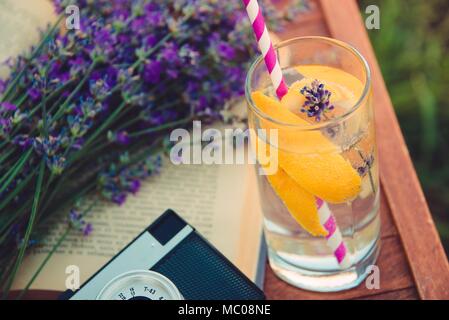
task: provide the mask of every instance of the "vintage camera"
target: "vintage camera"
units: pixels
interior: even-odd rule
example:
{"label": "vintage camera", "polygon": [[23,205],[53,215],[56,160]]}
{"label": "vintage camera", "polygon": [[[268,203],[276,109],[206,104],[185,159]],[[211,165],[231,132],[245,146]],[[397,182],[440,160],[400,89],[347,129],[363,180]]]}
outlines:
{"label": "vintage camera", "polygon": [[85,300],[99,299],[108,300],[163,300],[168,299],[207,300],[241,300],[245,299],[258,300],[265,298],[263,292],[195,230],[172,210],[167,210],[154,222],[88,280],[75,292],[68,290],[62,295],[60,299]]}

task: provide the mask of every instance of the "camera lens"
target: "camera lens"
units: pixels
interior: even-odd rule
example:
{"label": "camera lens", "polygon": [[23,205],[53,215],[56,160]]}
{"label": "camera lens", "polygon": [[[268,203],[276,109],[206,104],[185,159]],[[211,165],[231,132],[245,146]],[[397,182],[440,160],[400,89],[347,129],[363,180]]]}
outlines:
{"label": "camera lens", "polygon": [[97,300],[183,300],[183,297],[171,280],[159,273],[153,271],[143,270],[134,270],[121,274],[109,281],[101,291],[97,297]]}

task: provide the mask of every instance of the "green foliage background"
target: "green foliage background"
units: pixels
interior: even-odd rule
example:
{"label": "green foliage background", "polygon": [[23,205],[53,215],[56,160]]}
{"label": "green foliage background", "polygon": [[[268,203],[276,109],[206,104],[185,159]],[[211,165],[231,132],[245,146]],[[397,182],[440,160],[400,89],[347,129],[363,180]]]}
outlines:
{"label": "green foliage background", "polygon": [[409,149],[426,195],[431,210],[447,252],[449,253],[449,80],[449,2],[445,0],[360,0],[362,15],[366,18],[365,9],[370,4],[378,5],[380,12],[380,30],[368,30],[401,126]]}

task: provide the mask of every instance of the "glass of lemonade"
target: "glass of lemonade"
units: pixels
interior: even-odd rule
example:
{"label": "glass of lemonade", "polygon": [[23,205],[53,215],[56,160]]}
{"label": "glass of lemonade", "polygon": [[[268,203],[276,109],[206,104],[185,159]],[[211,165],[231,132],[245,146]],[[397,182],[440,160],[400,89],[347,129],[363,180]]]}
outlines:
{"label": "glass of lemonade", "polygon": [[[380,240],[378,157],[375,137],[370,70],[366,61],[357,50],[345,43],[333,39],[321,37],[303,37],[284,41],[276,46],[284,78],[290,90],[279,102],[261,56],[251,65],[246,82],[246,97],[249,108],[248,119],[251,136],[251,144],[256,155],[260,197],[263,211],[265,232],[269,250],[269,259],[271,267],[280,278],[295,286],[315,291],[337,291],[354,287],[363,281],[378,255]],[[332,233],[325,228],[318,205],[322,201],[335,218],[338,232]],[[340,241],[344,243],[347,261],[346,265],[339,264],[330,241]],[[341,232],[342,239],[332,239],[335,235]]]}

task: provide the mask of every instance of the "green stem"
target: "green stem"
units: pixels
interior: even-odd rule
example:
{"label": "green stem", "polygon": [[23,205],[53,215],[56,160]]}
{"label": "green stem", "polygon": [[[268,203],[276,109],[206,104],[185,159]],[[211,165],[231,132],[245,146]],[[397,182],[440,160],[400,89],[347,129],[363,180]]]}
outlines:
{"label": "green stem", "polygon": [[[96,182],[91,182],[74,195],[63,201],[63,205],[58,205],[58,206],[55,210],[60,208],[64,208],[67,204],[76,202],[78,199],[84,196],[95,188],[96,184]],[[46,212],[46,211],[51,203],[52,205],[52,199],[56,196],[56,192],[53,191],[49,198],[46,202],[42,209],[42,212]],[[53,207],[52,210],[53,212]]]}
{"label": "green stem", "polygon": [[[4,218],[2,222],[1,221],[0,232],[1,236],[0,237],[0,244],[3,244],[4,240],[5,242],[10,235],[10,233],[13,228],[13,223],[18,221],[14,220],[20,216],[28,209],[29,211],[29,208],[33,199],[28,199],[19,209],[12,211],[8,217]],[[18,226],[17,222],[15,225]]]}
{"label": "green stem", "polygon": [[132,125],[142,120],[142,117],[138,116],[137,117],[127,121],[119,126],[115,131],[120,131],[127,128],[127,127]]}
{"label": "green stem", "polygon": [[23,76],[28,67],[30,62],[37,56],[43,47],[57,29],[59,25],[59,24],[65,16],[64,12],[59,17],[55,23],[45,36],[38,46],[33,52],[28,60],[27,64],[24,67],[11,82],[0,99],[0,102],[4,102],[20,80]]}
{"label": "green stem", "polygon": [[[147,58],[161,47],[166,41],[170,39],[173,35],[172,33],[169,33],[163,37],[160,41],[147,52],[146,51],[144,59],[145,58]],[[130,67],[133,69],[140,65],[143,61],[143,59],[139,59]]]}
{"label": "green stem", "polygon": [[[31,172],[21,184],[11,193],[8,196],[0,205],[0,211],[22,191],[28,184],[31,179],[38,171],[38,167],[36,167],[33,172]],[[6,223],[5,221],[0,227],[0,233],[2,233],[19,217],[25,212],[26,212],[29,207],[31,203],[32,199],[28,199],[21,207],[13,212]],[[42,192],[45,193],[47,189],[51,179],[48,179],[47,185],[45,187]],[[0,239],[0,244],[4,241],[7,235],[3,235]]]}
{"label": "green stem", "polygon": [[47,255],[25,287],[16,298],[18,300],[22,299],[23,295],[27,292],[36,279],[48,262],[53,255],[63,242],[66,238],[70,232],[71,228],[72,227],[68,227],[61,237],[58,240],[51,250]]}
{"label": "green stem", "polygon": [[[43,130],[45,138],[48,138],[48,128],[47,109],[47,86],[46,75],[45,77],[44,88],[44,92],[42,100],[42,110],[43,126]],[[47,70],[45,72],[47,75]]]}
{"label": "green stem", "polygon": [[171,107],[176,105],[182,102],[179,100],[173,100],[175,101],[171,101],[171,102],[160,105],[155,108],[154,111],[159,111],[164,110]]}
{"label": "green stem", "polygon": [[135,132],[134,132],[128,135],[131,137],[136,137],[164,130],[172,127],[178,125],[184,124],[192,120],[194,118],[190,117],[187,117],[187,118],[172,122],[152,128],[150,128]]}
{"label": "green stem", "polygon": [[[368,173],[370,181],[371,189],[372,187],[373,194],[375,194],[375,190],[374,181],[371,170],[371,165],[368,165]],[[359,155],[364,162],[366,162],[366,160],[361,151],[357,148],[355,148],[357,151]]]}
{"label": "green stem", "polygon": [[14,265],[12,272],[9,277],[4,293],[4,298],[6,298],[9,294],[10,289],[24,257],[26,249],[28,246],[29,241],[33,228],[36,215],[37,214],[40,197],[40,193],[42,186],[45,170],[45,162],[43,159],[40,164],[39,171],[34,198],[31,214],[25,234],[24,238],[22,241],[17,259]]}
{"label": "green stem", "polygon": [[[60,103],[63,98],[63,96],[64,95],[58,96],[78,79],[74,78],[69,80],[50,94],[47,98],[47,101],[51,101],[55,99],[59,96],[56,102],[52,103],[52,104],[48,111],[51,115],[51,113]],[[30,113],[30,116],[34,115],[34,113],[42,107],[42,102],[35,107],[34,107]]]}
{"label": "green stem", "polygon": [[111,124],[124,108],[127,105],[125,101],[123,101],[106,120],[89,138],[85,143],[84,145],[85,147],[90,145],[95,138],[99,135]]}
{"label": "green stem", "polygon": [[8,157],[15,151],[14,148],[9,148],[5,153],[0,156],[0,168],[1,166]]}
{"label": "green stem", "polygon": [[[33,172],[29,174],[25,180],[20,184],[18,188],[14,189],[14,191],[8,195],[8,197],[1,202],[0,206],[0,210],[4,208],[11,200],[15,198],[16,195],[20,193],[20,192],[28,183],[31,177],[38,171],[36,167]],[[16,218],[21,216],[25,212],[29,205],[31,201],[27,201],[20,209],[14,211],[6,223],[4,221],[0,226],[0,233],[3,233],[5,229],[6,229],[14,222]],[[54,175],[52,174],[47,180],[47,182],[41,192],[45,194],[49,186],[54,179]],[[7,235],[8,234],[4,234],[0,238],[0,244],[4,241]],[[59,189],[59,183],[53,192]],[[43,197],[42,202],[45,203],[44,199]],[[63,179],[65,178],[60,178]]]}
{"label": "green stem", "polygon": [[[61,245],[64,241],[72,229],[73,228],[69,225],[65,231],[54,245],[51,250],[47,255],[34,274],[23,290],[21,292],[15,299],[20,300],[23,296],[29,289],[39,275],[50,259],[56,251]],[[84,213],[80,216],[83,217],[90,212],[95,205],[96,205],[97,201],[95,201],[83,212]]]}
{"label": "green stem", "polygon": [[29,149],[26,153],[22,155],[19,161],[1,178],[0,179],[0,184],[3,184],[0,188],[0,194],[6,189],[24,166],[26,162],[29,158],[31,156],[32,150],[33,149]]}
{"label": "green stem", "polygon": [[89,155],[91,155],[93,156],[100,151],[111,146],[111,141],[107,140],[108,141],[103,141],[102,139],[98,139],[99,141],[90,147],[89,152],[88,150]]}
{"label": "green stem", "polygon": [[[34,174],[34,171],[33,173],[28,175],[23,182],[21,182],[19,186],[18,186],[10,193],[9,193],[7,197],[0,202],[0,211],[4,209],[9,203],[27,186]],[[5,226],[1,225],[0,228],[1,229]]]}
{"label": "green stem", "polygon": [[[154,154],[158,151],[158,147],[153,147],[155,146],[148,148],[147,152],[142,152],[142,153],[135,156],[130,160],[130,165],[135,164],[145,159],[150,155]],[[161,140],[160,138],[159,141]],[[156,144],[157,146],[157,143]],[[160,150],[160,147],[159,148]]]}
{"label": "green stem", "polygon": [[[50,101],[54,99],[64,90],[72,84],[76,80],[75,78],[70,80],[66,83],[57,89],[48,96],[47,101]],[[29,112],[28,117],[31,118],[37,111],[41,109],[42,105],[42,102],[36,106]],[[60,103],[64,96],[60,96],[60,97],[51,107],[48,111],[50,113],[53,111],[56,106]],[[20,128],[20,126],[16,126],[13,130],[10,136],[14,136]],[[0,149],[1,149],[11,140],[6,140],[1,143],[0,144]],[[26,99],[28,94],[24,94],[21,98],[22,99]],[[20,106],[16,104],[18,107]]]}
{"label": "green stem", "polygon": [[372,174],[370,166],[368,169],[368,173],[370,181],[371,189],[372,187],[373,194],[375,194],[374,180]]}
{"label": "green stem", "polygon": [[75,96],[81,89],[98,63],[98,61],[94,60],[91,65],[86,72],[86,73],[83,78],[67,98],[64,103],[60,106],[58,110],[55,114],[53,118],[54,121],[57,121],[63,115],[66,110],[67,107],[71,101]]}
{"label": "green stem", "polygon": [[14,102],[14,103],[17,107],[18,108],[22,107],[21,106],[27,98],[27,94],[23,94],[18,100]]}
{"label": "green stem", "polygon": [[7,221],[3,223],[4,222],[2,222],[0,234],[1,234],[0,240],[0,244],[4,244],[3,243],[9,235],[9,231],[11,230],[12,226],[11,226],[17,217],[21,215],[26,207],[30,204],[30,200],[25,203],[27,204],[22,206],[20,210],[13,213],[11,215]]}
{"label": "green stem", "polygon": [[[2,268],[1,271],[0,280],[0,284],[4,284],[13,266],[13,262],[15,261],[7,260],[6,261],[2,261],[2,263],[0,264]],[[1,292],[1,288],[0,286],[0,290]]]}
{"label": "green stem", "polygon": [[[58,94],[72,84],[72,82],[76,79],[73,79],[68,81],[68,82],[48,96],[49,97],[45,100],[50,102],[53,98],[54,100]],[[28,117],[32,117],[36,112],[42,108],[44,101],[42,101],[29,112]],[[56,102],[52,105],[48,111],[50,114],[54,109],[54,108],[58,106],[64,98],[63,96],[60,96]],[[16,127],[15,127],[11,134],[11,136],[15,135],[15,133],[21,128],[18,126]],[[3,148],[9,141],[7,140],[5,141],[4,141],[0,144],[0,148]],[[33,129],[30,133],[30,136],[34,131]]]}

